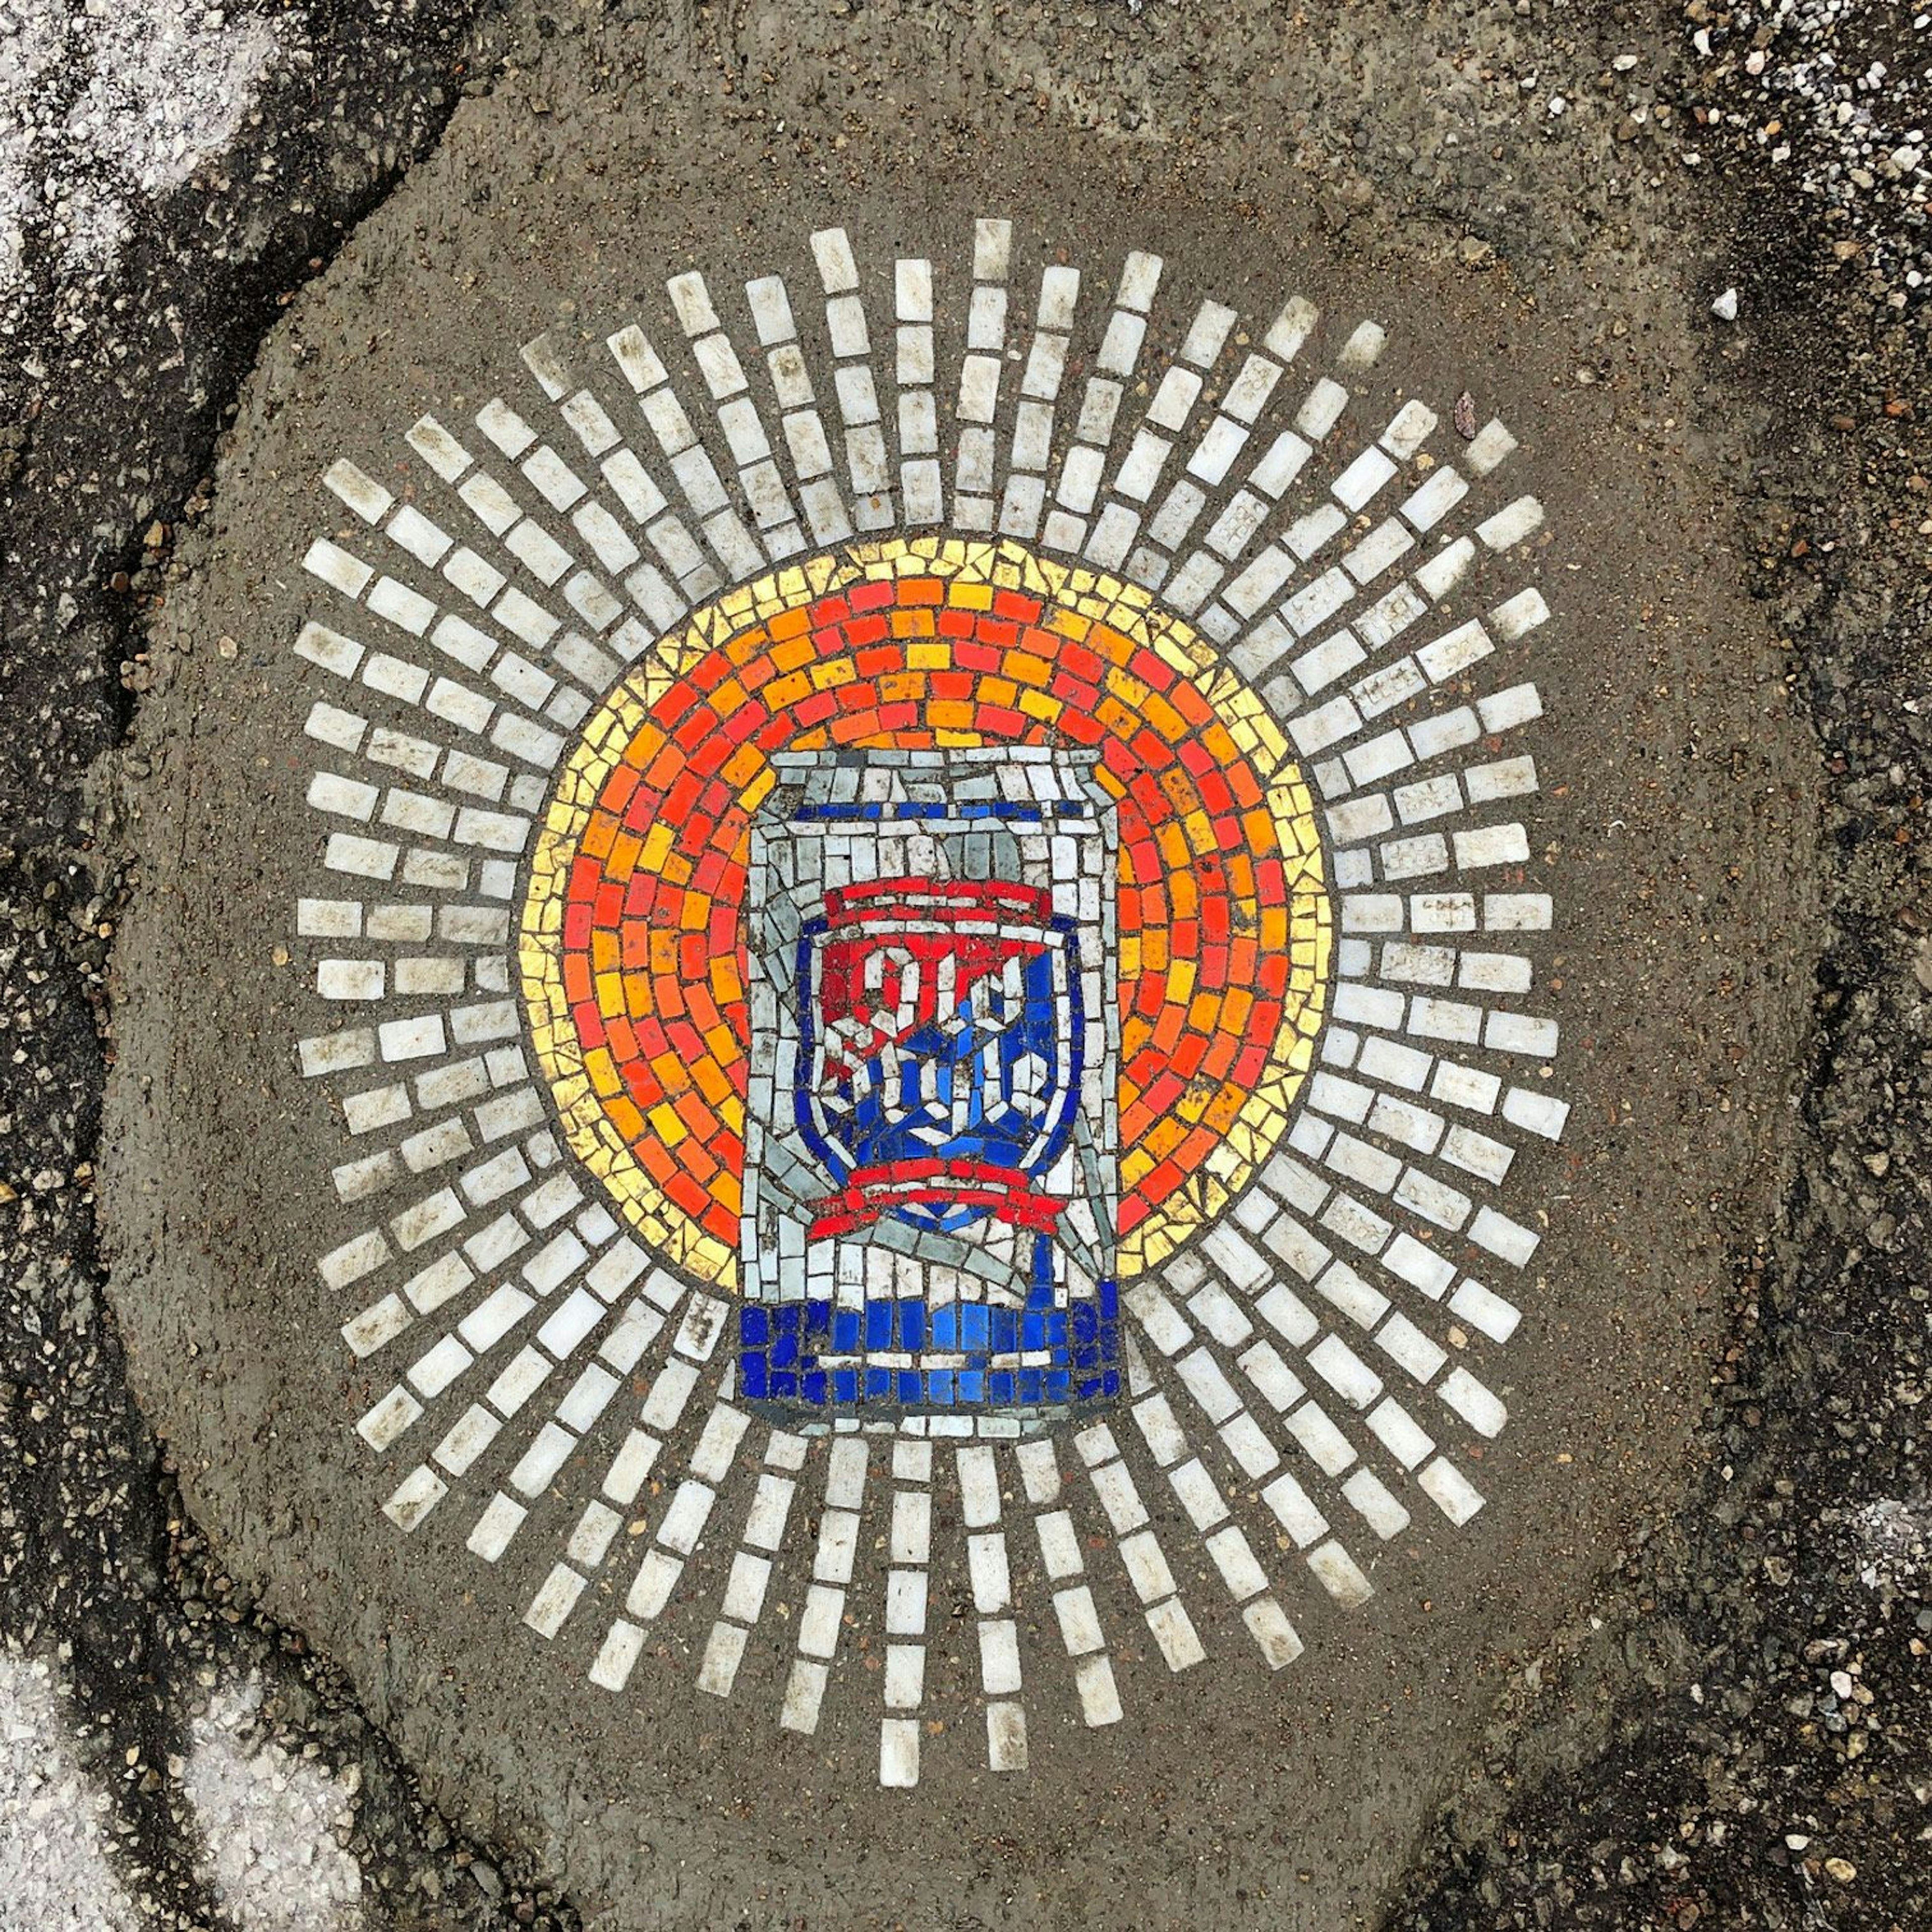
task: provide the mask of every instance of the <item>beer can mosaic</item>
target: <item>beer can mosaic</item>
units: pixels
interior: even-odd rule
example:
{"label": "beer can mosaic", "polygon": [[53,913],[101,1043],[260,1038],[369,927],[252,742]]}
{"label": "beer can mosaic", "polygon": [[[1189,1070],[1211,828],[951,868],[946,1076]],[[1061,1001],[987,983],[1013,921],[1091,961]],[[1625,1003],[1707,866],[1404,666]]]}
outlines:
{"label": "beer can mosaic", "polygon": [[[980,1762],[1023,1772],[1030,1703],[1065,1698],[1088,1726],[1123,1720],[1134,1672],[1213,1667],[1190,1598],[1210,1576],[1266,1670],[1294,1661],[1309,1602],[1352,1612],[1372,1598],[1375,1556],[1424,1509],[1456,1526],[1484,1507],[1470,1454],[1506,1420],[1501,1369],[1540,1226],[1516,1164],[1564,1125],[1535,977],[1552,912],[1522,813],[1535,794],[1538,502],[1505,487],[1515,440],[1498,422],[1463,434],[1444,399],[1386,394],[1376,323],[1334,325],[1298,295],[1252,320],[1214,300],[1174,312],[1157,256],[1026,266],[1008,224],[982,219],[956,283],[918,256],[862,266],[842,230],[814,234],[798,268],[727,289],[688,273],[606,335],[538,338],[502,396],[340,459],[325,478],[346,517],[305,559],[322,601],[295,644],[314,689],[316,874],[295,920],[316,1004],[300,1060],[342,1116],[341,1237],[317,1264],[367,1402],[349,1425],[388,1469],[391,1522],[507,1578],[544,1550],[520,1613],[559,1666],[621,1696],[662,1619],[691,1619],[697,1693],[730,1698],[754,1643],[788,1655],[778,1726],[875,1723],[882,1783],[916,1786],[927,1739],[963,1749],[926,1686],[928,1576],[942,1536],[963,1546],[977,1635]],[[883,1676],[840,1655],[860,1601],[884,1624]],[[802,1597],[770,1603],[786,1550],[809,1568]]]}

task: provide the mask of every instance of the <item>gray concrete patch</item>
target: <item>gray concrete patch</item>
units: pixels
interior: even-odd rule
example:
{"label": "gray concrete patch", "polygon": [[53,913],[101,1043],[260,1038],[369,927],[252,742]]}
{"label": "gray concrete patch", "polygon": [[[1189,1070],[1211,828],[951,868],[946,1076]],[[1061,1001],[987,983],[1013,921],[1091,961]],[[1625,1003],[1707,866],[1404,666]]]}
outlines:
{"label": "gray concrete patch", "polygon": [[[1070,136],[1067,105],[961,95],[889,21],[841,23],[836,50],[793,44],[778,62],[776,18],[738,22],[733,92],[688,92],[617,28],[531,44],[531,68],[459,112],[441,153],[373,219],[268,344],[182,591],[157,626],[139,754],[152,774],[127,790],[148,894],[124,943],[112,1221],[137,1381],[235,1568],[339,1659],[443,1802],[483,1831],[541,1840],[584,1907],[614,1924],[777,1918],[837,1886],[845,1922],[968,1910],[993,1921],[1089,1923],[1129,1889],[1163,1913],[1328,1923],[1377,1909],[1510,1660],[1538,1651],[1642,1502],[1661,1491],[1685,1438],[1725,1240],[1760,1219],[1771,1197],[1803,986],[1787,945],[1812,902],[1802,777],[1766,626],[1718,571],[1716,480],[1738,446],[1695,376],[1696,322],[1670,290],[1676,239],[1660,224],[1563,234],[1534,298],[1470,268],[1462,236],[1418,214],[1403,225],[1292,166],[1293,100],[1320,100],[1351,50],[1258,41],[1202,85],[1244,111],[1226,134],[1172,125],[1121,144]],[[766,1718],[736,1702],[697,1721],[685,1682],[704,1633],[695,1616],[665,1628],[677,1670],[637,1677],[620,1704],[584,1682],[582,1642],[545,1653],[515,1618],[544,1567],[520,1553],[517,1588],[480,1587],[453,1524],[400,1544],[376,1509],[387,1492],[347,1428],[380,1387],[350,1376],[309,1268],[343,1224],[324,1190],[337,1132],[289,1058],[314,1005],[276,950],[313,862],[299,721],[311,695],[286,651],[308,601],[295,568],[311,535],[340,520],[315,479],[338,453],[370,470],[422,409],[462,413],[514,376],[514,346],[554,323],[598,335],[671,272],[700,265],[717,287],[798,260],[806,230],[838,220],[874,261],[910,244],[956,260],[973,214],[1011,212],[1028,247],[1084,261],[1152,246],[1190,287],[1269,314],[1290,283],[1389,326],[1384,394],[1477,392],[1512,421],[1550,516],[1536,578],[1560,618],[1531,650],[1550,709],[1535,868],[1570,910],[1540,965],[1572,1045],[1560,1069],[1577,1113],[1561,1155],[1543,1156],[1550,1211],[1528,1342],[1510,1359],[1512,1427],[1481,1459],[1498,1502],[1455,1542],[1420,1529],[1391,1546],[1374,1604],[1347,1624],[1310,1617],[1312,1654],[1259,1694],[1232,1670],[1198,1694],[1142,1672],[1138,1723],[1104,1733],[1041,1726],[1022,1796],[936,1744],[917,1795],[878,1793],[868,1724],[775,1745]],[[817,52],[830,75],[891,76],[892,115],[841,116],[799,78]],[[1548,235],[1569,220],[1549,178],[1523,220]],[[1398,128],[1418,98],[1394,86],[1378,110]],[[1297,1844],[1280,1835],[1283,1793],[1295,1794]]]}

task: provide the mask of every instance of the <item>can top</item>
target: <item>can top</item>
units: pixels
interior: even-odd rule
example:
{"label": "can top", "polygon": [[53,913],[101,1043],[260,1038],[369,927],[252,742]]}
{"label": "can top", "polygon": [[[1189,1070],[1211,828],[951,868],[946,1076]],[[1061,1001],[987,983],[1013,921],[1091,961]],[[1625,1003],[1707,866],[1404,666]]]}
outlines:
{"label": "can top", "polygon": [[782,781],[796,782],[823,771],[837,769],[902,769],[931,772],[1010,765],[1053,766],[1076,771],[1090,769],[1100,762],[1100,752],[1071,746],[1015,744],[983,746],[918,748],[859,746],[800,752],[778,752],[770,754],[770,764]]}
{"label": "can top", "polygon": [[910,750],[886,747],[776,754],[772,761],[776,784],[760,814],[803,820],[830,818],[1049,819],[1072,831],[1080,824],[1094,825],[1111,815],[1112,800],[1096,782],[1097,754],[1048,746],[1024,746]]}

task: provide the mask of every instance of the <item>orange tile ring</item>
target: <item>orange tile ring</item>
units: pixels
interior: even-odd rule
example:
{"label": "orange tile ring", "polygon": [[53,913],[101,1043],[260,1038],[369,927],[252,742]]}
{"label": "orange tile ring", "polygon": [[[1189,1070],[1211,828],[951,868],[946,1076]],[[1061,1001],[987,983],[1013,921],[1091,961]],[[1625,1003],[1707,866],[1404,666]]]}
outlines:
{"label": "orange tile ring", "polygon": [[1098,778],[1118,800],[1120,1169],[1119,1274],[1125,1278],[1157,1262],[1225,1208],[1280,1137],[1309,1064],[1325,1001],[1333,923],[1313,808],[1286,743],[1255,694],[1190,631],[1133,586],[1036,557],[1020,547],[932,538],[854,545],[729,594],[659,642],[587,722],[547,815],[524,907],[520,963],[536,1048],[574,1150],[602,1178],[628,1220],[667,1259],[720,1286],[735,1284],[749,1034],[741,915],[752,816],[770,785],[772,753],[859,743],[910,748],[1056,742],[1099,751]]}

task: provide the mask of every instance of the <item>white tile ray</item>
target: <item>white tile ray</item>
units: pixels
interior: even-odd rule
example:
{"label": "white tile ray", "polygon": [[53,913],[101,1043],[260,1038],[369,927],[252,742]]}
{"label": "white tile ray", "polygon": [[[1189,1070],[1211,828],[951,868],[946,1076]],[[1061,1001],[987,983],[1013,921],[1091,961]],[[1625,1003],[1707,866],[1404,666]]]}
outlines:
{"label": "white tile ray", "polygon": [[[1115,1546],[1142,1607],[1146,1622],[1171,1671],[1177,1673],[1204,1660],[1205,1654],[1136,1482],[1111,1426],[1101,1422],[1077,1432],[1073,1444],[1115,1536]],[[1051,1496],[1034,1495],[1036,1501],[1051,1500]]]}
{"label": "white tile ray", "polygon": [[720,1610],[702,1658],[697,1680],[699,1690],[723,1699],[731,1696],[748,1636],[755,1631],[769,1598],[771,1567],[785,1547],[788,1532],[794,1520],[792,1504],[808,1445],[806,1438],[775,1427],[766,1435],[760,1472],[751,1491],[742,1529]]}
{"label": "white tile ray", "polygon": [[[862,1520],[870,1445],[862,1436],[845,1435],[834,1438],[827,1453],[820,1523],[811,1583],[796,1625],[796,1650],[778,1715],[780,1726],[808,1736],[817,1732],[831,1667],[836,1660],[852,1572],[852,1552]],[[890,1733],[897,1753],[895,1762],[904,1763],[904,1732]]]}

